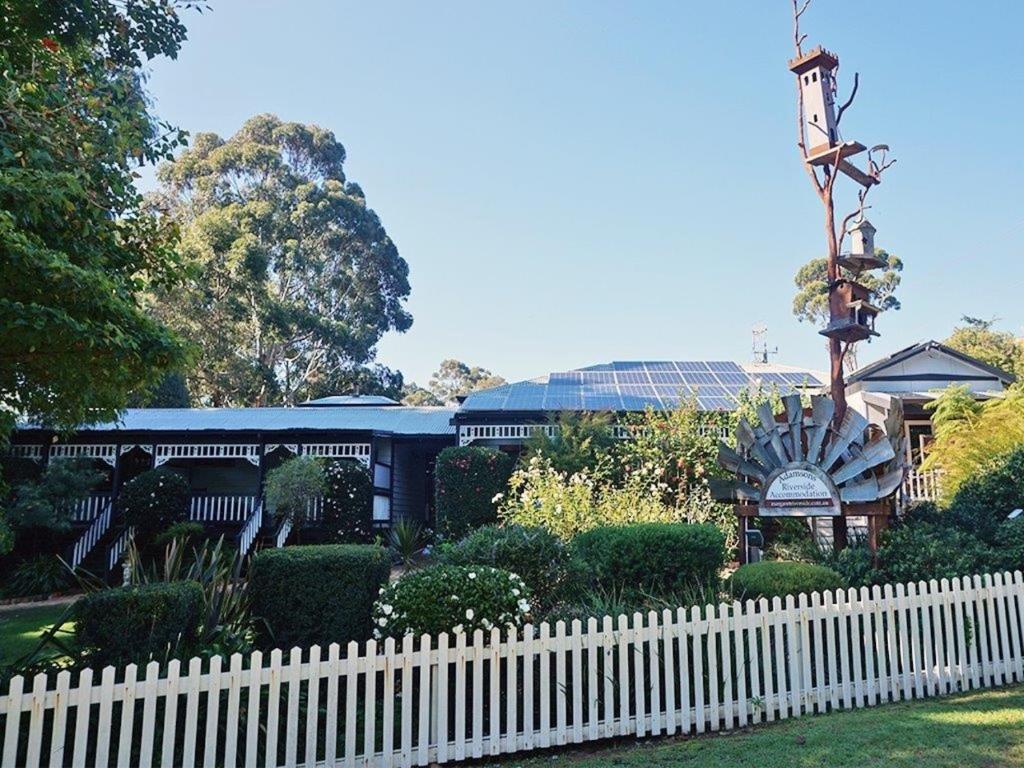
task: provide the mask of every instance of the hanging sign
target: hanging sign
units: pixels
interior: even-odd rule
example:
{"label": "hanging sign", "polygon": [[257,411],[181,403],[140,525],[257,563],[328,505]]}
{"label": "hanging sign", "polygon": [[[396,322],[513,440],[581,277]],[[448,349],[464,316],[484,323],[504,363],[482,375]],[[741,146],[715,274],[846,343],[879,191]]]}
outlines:
{"label": "hanging sign", "polygon": [[776,470],[767,478],[759,507],[759,515],[764,517],[777,516],[841,516],[841,508],[839,491],[829,475],[819,468],[806,462],[792,462]]}

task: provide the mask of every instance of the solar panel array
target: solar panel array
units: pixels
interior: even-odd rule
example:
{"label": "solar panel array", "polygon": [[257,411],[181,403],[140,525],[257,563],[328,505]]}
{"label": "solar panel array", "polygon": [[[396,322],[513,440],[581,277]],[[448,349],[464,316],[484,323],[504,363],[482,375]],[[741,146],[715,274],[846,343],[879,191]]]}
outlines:
{"label": "solar panel array", "polygon": [[514,383],[470,394],[461,406],[462,411],[549,411],[572,410],[599,411],[639,411],[647,408],[666,409],[676,407],[683,398],[695,398],[700,410],[729,411],[735,409],[741,392],[777,390],[784,395],[805,387],[821,387],[823,383],[810,372],[748,372],[734,362],[720,361],[636,361],[602,364],[581,369],[549,374],[547,382],[527,381]]}

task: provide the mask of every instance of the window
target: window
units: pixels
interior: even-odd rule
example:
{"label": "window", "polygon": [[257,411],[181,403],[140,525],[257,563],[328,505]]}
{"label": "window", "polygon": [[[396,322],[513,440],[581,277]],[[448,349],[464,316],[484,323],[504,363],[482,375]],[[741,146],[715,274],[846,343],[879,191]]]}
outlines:
{"label": "window", "polygon": [[804,77],[804,82],[805,84],[809,84],[809,78],[806,74]]}
{"label": "window", "polygon": [[812,75],[812,82],[816,82],[818,81],[818,77],[817,72],[813,72]]}
{"label": "window", "polygon": [[818,121],[818,117],[816,113],[812,115],[812,122],[817,123]]}

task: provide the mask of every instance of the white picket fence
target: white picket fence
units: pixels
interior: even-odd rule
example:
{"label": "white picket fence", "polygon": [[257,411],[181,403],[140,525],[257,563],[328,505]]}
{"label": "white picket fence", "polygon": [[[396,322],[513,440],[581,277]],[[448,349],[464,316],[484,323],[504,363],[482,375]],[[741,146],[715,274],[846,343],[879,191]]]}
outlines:
{"label": "white picket fence", "polygon": [[192,659],[184,672],[178,661],[119,670],[86,671],[14,680],[0,702],[3,729],[2,765],[253,766],[424,766],[624,736],[703,733],[803,715],[927,697],[1023,680],[1022,626],[1024,579],[1016,573],[776,599],[597,620],[500,632],[430,636],[349,645],[344,657],[338,645],[244,657]]}

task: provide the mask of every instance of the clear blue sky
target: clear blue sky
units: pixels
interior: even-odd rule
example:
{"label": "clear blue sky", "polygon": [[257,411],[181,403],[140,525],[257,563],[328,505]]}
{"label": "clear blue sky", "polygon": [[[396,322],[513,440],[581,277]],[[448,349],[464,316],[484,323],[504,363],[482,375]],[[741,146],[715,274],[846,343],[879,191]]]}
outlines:
{"label": "clear blue sky", "polygon": [[[785,63],[793,53],[787,0],[720,2],[376,2],[211,0],[212,11],[187,18],[191,36],[177,61],[155,64],[150,81],[157,114],[191,131],[233,132],[250,115],[266,112],[331,128],[347,148],[349,178],[360,183],[411,268],[413,329],[381,340],[378,359],[422,383],[443,357],[456,357],[514,379],[614,359],[749,359],[751,326],[766,323],[780,362],[822,368],[825,355],[821,337],[791,316],[792,276],[799,264],[823,252],[822,214],[795,150],[794,85]],[[1024,157],[1016,143],[1024,133],[1024,59],[1019,55],[1024,3],[817,0],[804,19],[809,44],[822,43],[841,55],[841,86],[861,72],[860,96],[842,123],[845,137],[891,145],[899,161],[872,195],[876,242],[904,259],[903,309],[880,319],[881,338],[861,351],[862,363],[924,338],[944,338],[961,314],[1001,318],[1002,328],[1024,330]]]}

